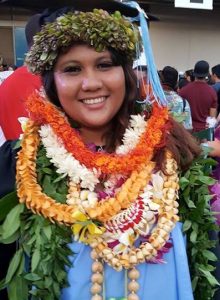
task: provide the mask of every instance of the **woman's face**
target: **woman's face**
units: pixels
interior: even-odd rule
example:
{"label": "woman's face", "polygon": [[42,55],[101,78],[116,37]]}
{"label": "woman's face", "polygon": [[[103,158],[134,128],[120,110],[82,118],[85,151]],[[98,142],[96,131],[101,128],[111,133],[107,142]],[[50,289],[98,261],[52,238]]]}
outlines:
{"label": "woman's face", "polygon": [[92,128],[107,127],[120,108],[124,100],[125,94],[125,78],[123,68],[120,66],[115,66],[113,63],[110,52],[106,51],[98,53],[93,48],[86,45],[75,45],[66,53],[60,55],[55,66],[54,77],[58,95],[61,105],[68,116],[77,122],[83,127]]}

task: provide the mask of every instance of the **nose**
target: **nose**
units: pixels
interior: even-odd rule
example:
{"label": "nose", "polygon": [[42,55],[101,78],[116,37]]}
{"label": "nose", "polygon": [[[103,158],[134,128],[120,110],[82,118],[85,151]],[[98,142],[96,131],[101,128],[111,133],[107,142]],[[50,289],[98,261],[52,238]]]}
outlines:
{"label": "nose", "polygon": [[84,77],[82,81],[82,90],[86,92],[87,91],[95,91],[101,88],[102,88],[102,82],[101,78],[100,78],[93,73],[93,75]]}

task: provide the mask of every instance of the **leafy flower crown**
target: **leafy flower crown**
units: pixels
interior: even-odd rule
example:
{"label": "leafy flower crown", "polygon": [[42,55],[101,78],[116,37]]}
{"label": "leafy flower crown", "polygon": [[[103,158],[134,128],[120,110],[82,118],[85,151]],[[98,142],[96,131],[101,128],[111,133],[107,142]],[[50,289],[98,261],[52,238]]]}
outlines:
{"label": "leafy flower crown", "polygon": [[124,17],[117,11],[111,15],[106,11],[99,9],[94,9],[93,12],[70,12],[59,17],[52,23],[46,24],[39,33],[36,34],[34,38],[34,43],[26,57],[26,63],[31,72],[37,74],[42,74],[44,71],[52,69],[58,55],[60,48],[69,47],[74,42],[80,41],[85,42],[94,47],[97,52],[102,52],[108,48],[112,48],[128,57],[131,61],[137,57],[137,49],[141,49],[141,40],[138,28]]}

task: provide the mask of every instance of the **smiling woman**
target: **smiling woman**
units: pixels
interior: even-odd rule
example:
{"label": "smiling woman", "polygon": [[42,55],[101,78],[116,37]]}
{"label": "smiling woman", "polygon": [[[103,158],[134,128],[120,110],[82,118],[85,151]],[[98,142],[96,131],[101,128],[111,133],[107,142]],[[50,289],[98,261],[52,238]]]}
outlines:
{"label": "smiling woman", "polygon": [[[137,79],[132,69],[133,60],[138,56],[142,46],[139,32],[136,26],[118,12],[110,14],[106,11],[96,9],[90,12],[73,12],[64,13],[45,25],[35,37],[33,46],[27,55],[26,63],[31,71],[41,75],[43,80],[43,88],[29,96],[26,103],[30,118],[27,122],[17,157],[16,172],[16,182],[18,201],[11,202],[13,209],[8,209],[6,197],[2,200],[4,211],[9,212],[1,228],[0,241],[6,243],[18,240],[18,249],[10,265],[7,277],[0,287],[7,287],[10,300],[30,299],[94,300],[121,299],[136,300],[179,299],[192,300],[193,296],[184,238],[179,221],[178,198],[180,172],[187,169],[195,157],[200,153],[200,149],[189,133],[168,115],[168,110],[156,96],[146,105],[137,108],[136,100],[139,99],[136,85]],[[1,161],[0,173],[7,166]],[[25,262],[25,257],[29,257],[29,267]],[[14,293],[20,287],[19,293]]]}
{"label": "smiling woman", "polygon": [[[106,51],[99,53],[87,45],[74,45],[67,53],[60,56],[57,61],[54,71],[54,79],[57,90],[58,97],[61,105],[71,119],[75,120],[79,125],[82,138],[87,143],[95,142],[97,145],[103,145],[103,134],[112,129],[111,126],[111,119],[117,114],[121,107],[125,96],[125,78],[122,66],[114,65],[110,51]],[[96,129],[99,137],[94,141],[90,135],[90,131]]]}

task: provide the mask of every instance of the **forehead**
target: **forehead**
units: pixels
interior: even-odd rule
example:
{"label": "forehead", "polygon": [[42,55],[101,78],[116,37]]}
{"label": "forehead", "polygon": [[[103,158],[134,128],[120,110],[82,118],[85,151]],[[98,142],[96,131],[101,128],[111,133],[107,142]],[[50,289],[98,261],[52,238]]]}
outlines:
{"label": "forehead", "polygon": [[85,61],[88,59],[99,59],[111,57],[111,52],[108,50],[103,51],[101,52],[97,52],[93,47],[86,44],[75,44],[73,45],[67,49],[64,50],[59,54],[57,62],[58,61],[64,61],[69,59],[74,60],[82,59]]}

